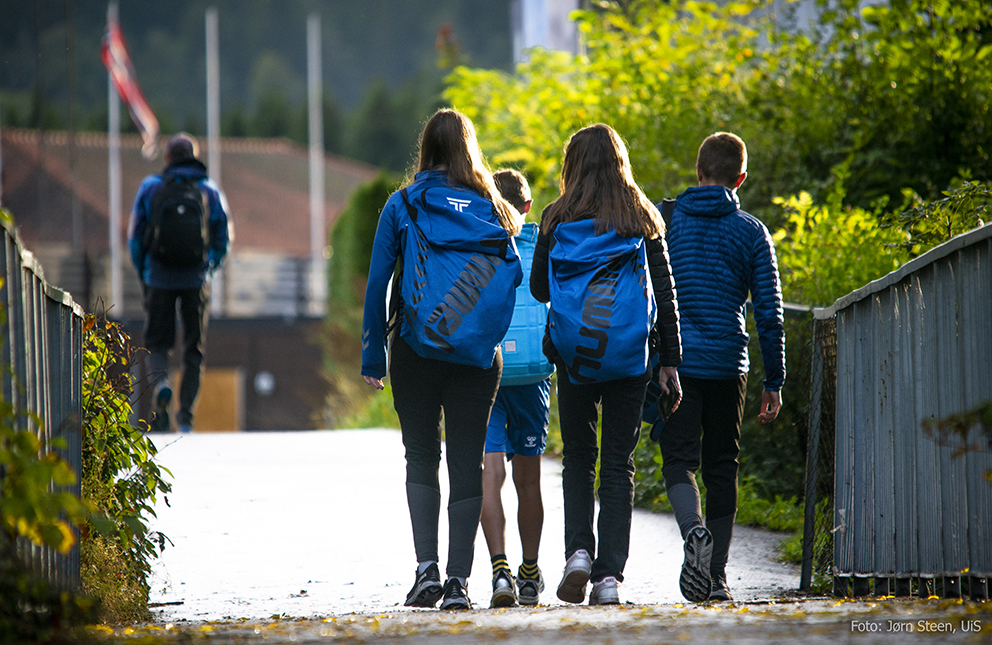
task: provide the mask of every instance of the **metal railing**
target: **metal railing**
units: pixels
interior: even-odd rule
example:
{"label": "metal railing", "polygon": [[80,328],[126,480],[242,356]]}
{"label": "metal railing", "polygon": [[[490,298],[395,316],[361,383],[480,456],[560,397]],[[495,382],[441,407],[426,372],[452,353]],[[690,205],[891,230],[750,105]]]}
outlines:
{"label": "metal railing", "polygon": [[992,451],[986,438],[974,444],[975,427],[969,438],[934,431],[937,422],[992,402],[992,224],[955,238],[917,258],[896,271],[838,300],[832,307],[814,310],[815,328],[802,587],[808,590],[813,571],[831,572],[837,595],[846,595],[853,583],[853,595],[884,594],[960,597],[965,583],[972,598],[987,598],[987,577],[992,574],[992,488],[985,474],[992,470]]}
{"label": "metal railing", "polygon": [[[77,475],[77,484],[62,488],[78,496],[82,456],[82,433],[83,311],[68,294],[46,283],[41,266],[29,251],[23,249],[12,226],[0,218],[3,234],[0,262],[4,279],[0,292],[0,306],[5,314],[0,324],[0,395],[13,404],[17,414],[13,422],[18,430],[31,430],[39,434],[43,452],[54,451],[66,461]],[[39,547],[25,540],[19,540],[18,553],[53,585],[73,590],[79,586],[80,568],[78,542],[65,556],[50,548]],[[55,445],[57,438],[65,442],[61,447]]]}

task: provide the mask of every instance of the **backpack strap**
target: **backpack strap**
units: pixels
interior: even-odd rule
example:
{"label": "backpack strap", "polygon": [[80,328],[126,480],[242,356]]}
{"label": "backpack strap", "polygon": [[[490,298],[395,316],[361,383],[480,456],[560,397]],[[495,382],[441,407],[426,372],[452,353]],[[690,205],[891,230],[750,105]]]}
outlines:
{"label": "backpack strap", "polygon": [[[403,323],[403,306],[402,291],[404,263],[402,253],[397,259],[392,282],[389,305],[387,315],[387,324],[384,336],[387,341],[392,334]],[[415,223],[417,218],[417,210],[410,202],[406,186],[400,192],[409,216]]]}
{"label": "backpack strap", "polygon": [[664,198],[661,203],[660,211],[665,224],[666,232],[670,226],[675,207],[676,200],[671,198]]}
{"label": "backpack strap", "polygon": [[411,204],[406,187],[401,189],[400,193],[405,205],[408,214],[411,219],[415,222],[417,221],[417,209]]}
{"label": "backpack strap", "polygon": [[155,190],[151,197],[150,208],[148,215],[148,222],[146,226],[142,240],[142,252],[147,253],[150,249],[155,236],[155,231],[161,224],[161,206],[165,188],[168,182],[174,179],[173,173],[164,173],[160,176],[162,180]]}
{"label": "backpack strap", "polygon": [[402,258],[399,258],[395,268],[391,286],[389,305],[387,315],[387,325],[384,334],[384,339],[388,342],[389,338],[396,329],[401,326],[403,319],[403,304],[402,293],[403,271],[403,263]]}

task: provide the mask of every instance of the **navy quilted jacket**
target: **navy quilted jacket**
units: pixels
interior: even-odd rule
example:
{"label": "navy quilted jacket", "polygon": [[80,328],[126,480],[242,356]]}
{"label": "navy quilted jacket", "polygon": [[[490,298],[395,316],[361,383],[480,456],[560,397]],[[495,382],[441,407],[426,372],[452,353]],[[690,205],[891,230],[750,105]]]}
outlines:
{"label": "navy quilted jacket", "polygon": [[678,372],[692,377],[708,379],[734,378],[749,371],[748,336],[745,325],[746,303],[750,294],[765,371],[764,388],[773,391],[781,390],[786,374],[782,298],[776,258],[772,241],[767,228],[756,218],[740,209],[737,194],[722,186],[690,187],[678,197],[667,236],[671,265],[678,292],[683,358]]}

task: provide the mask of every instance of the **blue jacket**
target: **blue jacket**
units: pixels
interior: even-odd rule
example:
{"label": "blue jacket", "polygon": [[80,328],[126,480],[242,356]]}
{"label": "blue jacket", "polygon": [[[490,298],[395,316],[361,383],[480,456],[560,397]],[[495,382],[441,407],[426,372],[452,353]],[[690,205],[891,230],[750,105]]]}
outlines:
{"label": "blue jacket", "polygon": [[[196,159],[177,162],[168,166],[162,174],[149,176],[144,179],[137,193],[132,210],[129,237],[129,249],[132,261],[143,283],[151,287],[165,289],[194,289],[202,286],[208,274],[217,269],[228,252],[232,235],[226,198],[219,186],[207,176],[206,167]],[[157,189],[162,183],[166,172],[198,179],[198,187],[207,196],[209,209],[208,220],[209,240],[208,261],[197,269],[183,270],[164,266],[147,255],[142,247],[145,231],[150,220],[152,199]]]}
{"label": "blue jacket", "polygon": [[750,294],[765,371],[764,388],[778,392],[784,384],[786,373],[782,297],[774,247],[767,228],[756,218],[740,209],[736,193],[722,186],[691,187],[678,196],[667,236],[672,270],[678,292],[683,358],[679,372],[688,376],[707,379],[729,379],[747,373],[749,366],[748,345],[749,337],[745,326],[746,303]]}

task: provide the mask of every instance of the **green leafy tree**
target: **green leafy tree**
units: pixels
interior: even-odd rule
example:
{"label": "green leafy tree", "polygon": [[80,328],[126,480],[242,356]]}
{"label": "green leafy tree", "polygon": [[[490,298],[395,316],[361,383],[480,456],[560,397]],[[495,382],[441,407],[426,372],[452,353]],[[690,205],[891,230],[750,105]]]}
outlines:
{"label": "green leafy tree", "polygon": [[247,119],[244,112],[241,108],[237,106],[226,111],[222,118],[221,130],[224,137],[246,137],[249,131]]}
{"label": "green leafy tree", "polygon": [[285,95],[275,91],[270,91],[261,95],[251,122],[250,134],[255,137],[269,138],[274,137],[289,137],[291,128],[290,105]]}
{"label": "green leafy tree", "polygon": [[483,149],[495,165],[513,165],[526,173],[534,190],[536,212],[556,197],[562,150],[570,135],[583,126],[599,121],[612,125],[626,141],[636,179],[656,201],[679,192],[694,181],[695,152],[704,137],[716,130],[746,127],[742,87],[754,73],[748,63],[754,58],[763,28],[769,28],[768,18],[740,21],[758,2],[734,2],[719,6],[712,3],[633,0],[629,2],[596,2],[593,9],[572,13],[585,42],[586,55],[577,56],[534,49],[514,73],[458,67],[446,78],[445,100],[474,120]]}
{"label": "green leafy tree", "polygon": [[753,84],[745,89],[751,112],[766,132],[765,163],[774,170],[773,194],[791,194],[803,189],[823,189],[831,168],[845,162],[849,168],[848,201],[866,208],[881,196],[897,201],[903,188],[910,187],[928,200],[934,199],[965,167],[973,170],[975,180],[989,180],[991,172],[992,136],[989,107],[992,90],[992,14],[987,0],[893,0],[864,7],[858,0],[818,0],[820,15],[814,29],[772,31],[770,46],[762,49]]}
{"label": "green leafy tree", "polygon": [[943,197],[930,201],[925,201],[913,191],[905,190],[907,203],[903,210],[885,215],[886,225],[905,229],[909,236],[906,246],[909,253],[914,257],[962,233],[992,221],[992,182],[982,183],[964,180],[953,182],[949,189],[943,192]]}
{"label": "green leafy tree", "polygon": [[360,352],[364,293],[371,261],[372,246],[380,213],[390,195],[398,187],[399,179],[387,173],[382,173],[373,180],[362,185],[353,192],[345,209],[338,218],[332,230],[328,314],[323,335],[324,357],[324,376],[330,386],[327,402],[329,427],[398,427],[395,422],[386,422],[395,416],[391,408],[392,397],[381,393],[375,394],[360,378],[361,357]]}
{"label": "green leafy tree", "polygon": [[[335,223],[331,236],[331,245],[333,252],[330,263],[330,295],[333,308],[349,309],[362,302],[364,295],[364,287],[370,267],[372,247],[379,216],[391,193],[398,188],[397,177],[381,172],[375,179],[360,186],[353,192],[345,209]],[[344,311],[337,311],[335,315],[341,315]]]}
{"label": "green leafy tree", "polygon": [[[869,211],[843,204],[843,184],[838,183],[824,204],[816,205],[810,194],[805,192],[786,198],[776,198],[775,203],[782,207],[786,215],[786,224],[773,235],[778,257],[784,299],[788,301],[827,306],[838,298],[896,269],[910,258],[905,246],[910,237],[898,227],[882,227],[880,209]],[[843,252],[827,252],[831,248]]]}
{"label": "green leafy tree", "polygon": [[370,86],[361,105],[351,116],[351,128],[345,142],[345,149],[350,157],[399,173],[406,171],[413,163],[422,124],[435,108],[435,95],[431,82],[424,86],[419,79],[411,80],[401,92],[391,91],[381,79],[376,79]]}

